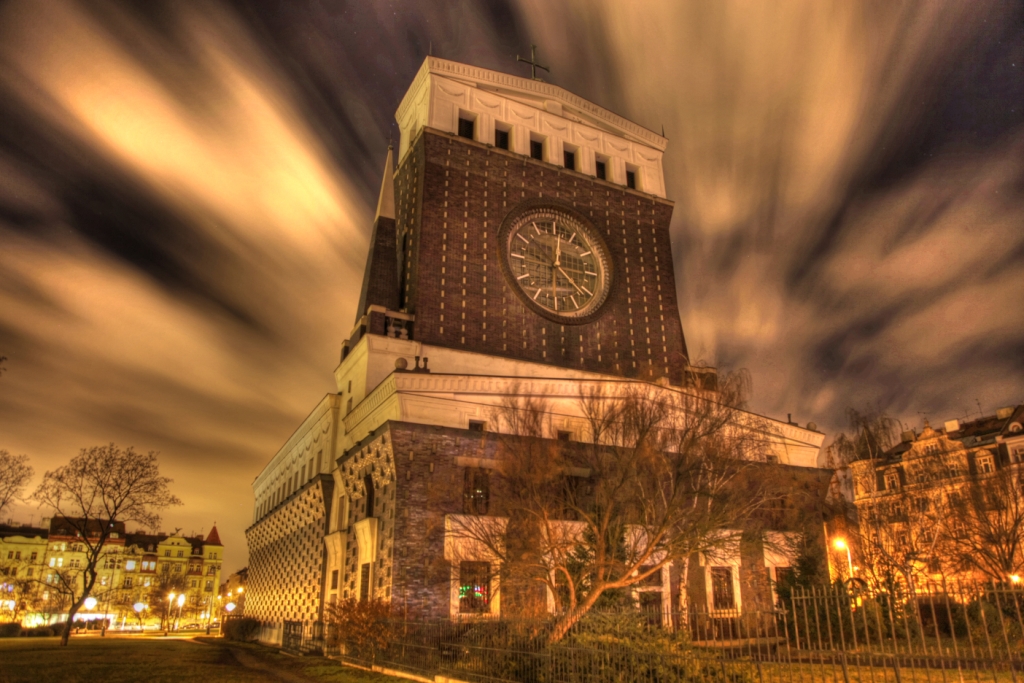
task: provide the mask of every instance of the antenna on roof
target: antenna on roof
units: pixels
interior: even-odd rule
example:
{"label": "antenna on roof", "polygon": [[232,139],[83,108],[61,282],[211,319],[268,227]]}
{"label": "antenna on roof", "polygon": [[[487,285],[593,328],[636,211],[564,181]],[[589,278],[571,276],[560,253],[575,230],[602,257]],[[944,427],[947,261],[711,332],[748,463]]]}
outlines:
{"label": "antenna on roof", "polygon": [[428,56],[432,56],[432,41],[429,41],[428,46]]}
{"label": "antenna on roof", "polygon": [[978,407],[979,414],[979,418],[984,416],[984,412],[982,409],[982,407],[978,398],[977,399],[976,397],[975,402]]}
{"label": "antenna on roof", "polygon": [[661,135],[664,139],[665,135],[665,129],[663,124],[662,123],[661,130]]}

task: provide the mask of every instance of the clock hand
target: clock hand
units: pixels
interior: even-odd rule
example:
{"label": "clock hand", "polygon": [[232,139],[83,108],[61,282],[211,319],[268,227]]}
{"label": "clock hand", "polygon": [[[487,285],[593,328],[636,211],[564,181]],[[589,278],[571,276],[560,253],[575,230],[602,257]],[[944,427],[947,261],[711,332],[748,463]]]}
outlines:
{"label": "clock hand", "polygon": [[560,263],[559,264],[560,258],[560,235],[556,235],[556,249],[555,256],[554,267],[559,267]]}
{"label": "clock hand", "polygon": [[557,256],[556,254],[556,262],[555,264],[556,268],[552,268],[552,295],[554,310],[558,311],[557,304]]}
{"label": "clock hand", "polygon": [[557,267],[557,270],[563,274],[570,283],[579,293],[583,294],[584,292],[565,271],[561,267]]}

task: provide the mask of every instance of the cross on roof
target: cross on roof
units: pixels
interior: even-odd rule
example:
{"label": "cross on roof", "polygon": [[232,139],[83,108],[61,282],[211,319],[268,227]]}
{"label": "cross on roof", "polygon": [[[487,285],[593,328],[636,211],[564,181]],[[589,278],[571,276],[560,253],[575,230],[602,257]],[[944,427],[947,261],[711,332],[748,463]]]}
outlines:
{"label": "cross on roof", "polygon": [[544,80],[542,79],[538,79],[536,75],[536,71],[539,67],[550,74],[550,68],[541,65],[537,62],[536,53],[536,45],[531,45],[531,58],[528,60],[517,55],[517,62],[523,62],[531,65],[531,78],[534,80]]}

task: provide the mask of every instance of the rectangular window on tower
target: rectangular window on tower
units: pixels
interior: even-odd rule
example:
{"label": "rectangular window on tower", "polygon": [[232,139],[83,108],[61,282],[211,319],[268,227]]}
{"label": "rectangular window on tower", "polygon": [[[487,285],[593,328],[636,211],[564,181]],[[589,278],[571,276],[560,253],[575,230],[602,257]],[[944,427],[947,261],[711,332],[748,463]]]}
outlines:
{"label": "rectangular window on tower", "polygon": [[530,145],[530,157],[537,160],[544,160],[544,140],[545,139],[531,136]]}
{"label": "rectangular window on tower", "polygon": [[339,570],[333,570],[331,574],[331,589],[335,591],[338,587],[339,579]]}
{"label": "rectangular window on tower", "polygon": [[475,124],[474,117],[470,114],[460,111],[458,123],[458,136],[469,139],[474,139],[474,132]]}
{"label": "rectangular window on tower", "polygon": [[627,166],[626,175],[626,186],[631,189],[638,189],[637,178],[637,168]]}
{"label": "rectangular window on tower", "polygon": [[564,167],[571,170],[577,170],[576,161],[577,154],[575,149],[566,145],[563,149],[563,155]]}
{"label": "rectangular window on tower", "polygon": [[506,125],[496,122],[494,146],[501,149],[508,150],[510,149],[510,130]]}
{"label": "rectangular window on tower", "polygon": [[596,163],[595,174],[598,179],[604,180],[608,180],[607,168],[608,158],[598,156],[596,159]]}

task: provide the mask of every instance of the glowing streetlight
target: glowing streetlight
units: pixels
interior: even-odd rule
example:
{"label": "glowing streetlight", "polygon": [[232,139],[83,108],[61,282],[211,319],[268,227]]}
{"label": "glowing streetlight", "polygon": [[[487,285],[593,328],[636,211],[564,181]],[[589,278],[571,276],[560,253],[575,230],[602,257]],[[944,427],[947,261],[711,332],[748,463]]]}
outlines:
{"label": "glowing streetlight", "polygon": [[177,630],[180,623],[181,618],[181,614],[182,608],[186,600],[186,595],[183,593],[179,594],[177,599],[178,613],[178,618],[175,624],[175,629]]}
{"label": "glowing streetlight", "polygon": [[836,550],[843,551],[845,550],[848,561],[848,568],[849,572],[848,576],[852,581],[853,575],[853,571],[852,558],[850,548],[845,539],[840,537],[833,540],[833,546]]}
{"label": "glowing streetlight", "polygon": [[236,608],[236,604],[234,602],[230,602],[225,605],[225,609],[230,613]]}
{"label": "glowing streetlight", "polygon": [[96,607],[97,603],[97,599],[89,595],[84,602],[84,605],[87,610],[92,610]]}
{"label": "glowing streetlight", "polygon": [[1018,574],[1012,574],[1009,578],[1013,584],[1018,584],[1022,581],[1022,577]]}
{"label": "glowing streetlight", "polygon": [[141,601],[134,603],[133,608],[136,612],[140,623],[140,631],[142,631],[142,612],[146,609],[147,605]]}

